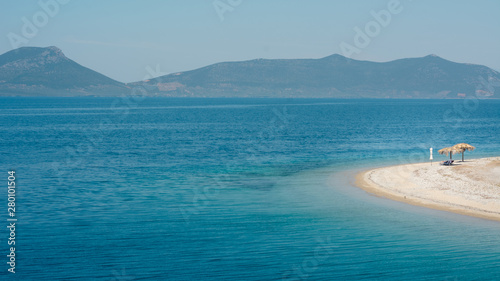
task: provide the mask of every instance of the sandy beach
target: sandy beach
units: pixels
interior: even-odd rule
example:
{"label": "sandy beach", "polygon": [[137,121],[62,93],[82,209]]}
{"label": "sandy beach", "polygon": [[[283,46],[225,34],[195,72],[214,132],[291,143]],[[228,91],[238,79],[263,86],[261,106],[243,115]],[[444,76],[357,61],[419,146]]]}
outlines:
{"label": "sandy beach", "polygon": [[456,160],[453,166],[444,166],[435,161],[431,166],[431,162],[394,166],[374,169],[363,172],[356,176],[356,185],[375,195],[411,204],[473,216],[500,221],[500,157],[490,157],[492,158],[473,159],[462,162]]}

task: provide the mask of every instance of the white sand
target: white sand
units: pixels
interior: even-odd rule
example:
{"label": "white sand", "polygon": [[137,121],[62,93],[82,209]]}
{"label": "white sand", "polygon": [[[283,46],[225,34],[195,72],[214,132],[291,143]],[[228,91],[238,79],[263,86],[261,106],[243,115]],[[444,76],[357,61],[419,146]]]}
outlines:
{"label": "white sand", "polygon": [[456,160],[453,166],[441,166],[439,162],[403,165],[375,169],[358,174],[356,178],[356,185],[373,194],[412,204],[417,205],[500,221],[500,157],[467,160],[462,162]]}

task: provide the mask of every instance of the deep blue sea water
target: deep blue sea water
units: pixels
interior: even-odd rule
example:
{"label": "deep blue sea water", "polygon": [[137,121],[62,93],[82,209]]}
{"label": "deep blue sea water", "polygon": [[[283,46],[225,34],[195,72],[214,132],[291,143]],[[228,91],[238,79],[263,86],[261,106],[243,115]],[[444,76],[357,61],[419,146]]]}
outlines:
{"label": "deep blue sea water", "polygon": [[[363,100],[285,99],[63,98],[0,98],[0,171],[5,183],[1,196],[3,224],[7,225],[7,171],[16,170],[16,274],[7,273],[8,231],[4,225],[0,239],[0,279],[8,280],[500,280],[500,223],[408,205],[370,195],[352,185],[354,174],[369,167],[428,161],[430,147],[437,149],[466,141],[478,149],[465,155],[467,159],[500,155],[500,100]],[[434,154],[435,161],[448,157]]]}

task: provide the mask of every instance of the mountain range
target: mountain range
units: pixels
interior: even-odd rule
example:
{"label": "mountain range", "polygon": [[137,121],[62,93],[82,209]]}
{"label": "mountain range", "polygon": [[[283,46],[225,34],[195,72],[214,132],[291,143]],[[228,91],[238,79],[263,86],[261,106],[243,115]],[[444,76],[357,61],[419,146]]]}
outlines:
{"label": "mountain range", "polygon": [[109,96],[130,95],[134,93],[144,93],[151,96],[190,97],[280,97],[303,98],[462,98],[466,97],[493,98],[500,98],[500,73],[485,66],[452,62],[434,55],[417,58],[408,58],[385,62],[375,62],[355,60],[336,54],[318,59],[258,59],[247,61],[218,63],[190,71],[175,73],[147,80],[125,84],[107,77],[83,66],[66,57],[58,47],[23,47],[0,55],[0,95],[45,96]]}

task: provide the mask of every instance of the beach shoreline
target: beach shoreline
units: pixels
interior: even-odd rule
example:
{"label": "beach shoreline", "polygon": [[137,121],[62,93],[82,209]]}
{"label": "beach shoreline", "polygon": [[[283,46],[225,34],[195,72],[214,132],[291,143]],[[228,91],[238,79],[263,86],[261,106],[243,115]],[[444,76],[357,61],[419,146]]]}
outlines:
{"label": "beach shoreline", "polygon": [[451,166],[443,166],[436,162],[432,163],[428,162],[422,163],[398,165],[367,170],[357,174],[355,178],[355,185],[373,195],[409,204],[486,219],[500,221],[500,157],[492,157],[488,158],[472,159],[463,162],[457,161]]}

